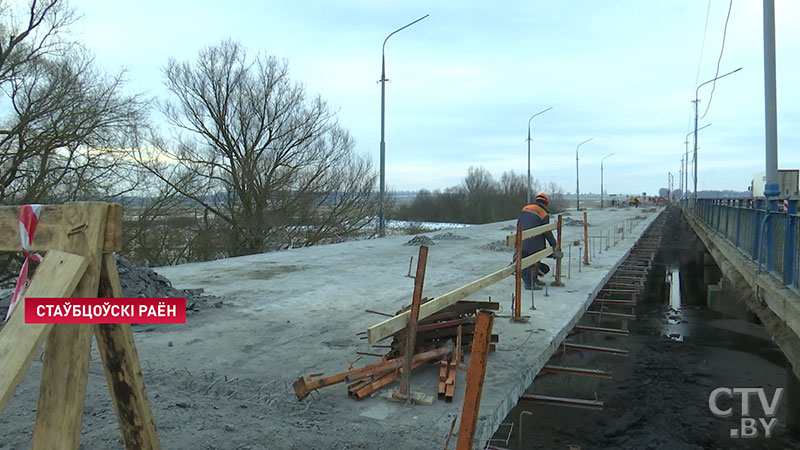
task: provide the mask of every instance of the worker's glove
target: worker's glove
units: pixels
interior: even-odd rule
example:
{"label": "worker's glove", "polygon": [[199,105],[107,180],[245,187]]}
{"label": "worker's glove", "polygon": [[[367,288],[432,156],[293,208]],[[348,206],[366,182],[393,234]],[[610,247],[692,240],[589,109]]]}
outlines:
{"label": "worker's glove", "polygon": [[555,259],[559,259],[563,258],[563,252],[559,250],[554,249],[553,252],[553,256]]}

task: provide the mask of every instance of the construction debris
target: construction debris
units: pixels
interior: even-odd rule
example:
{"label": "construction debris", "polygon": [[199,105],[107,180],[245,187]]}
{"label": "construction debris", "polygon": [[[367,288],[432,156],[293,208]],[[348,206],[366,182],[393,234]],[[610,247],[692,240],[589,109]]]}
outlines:
{"label": "construction debris", "polygon": [[458,235],[452,232],[446,232],[444,233],[438,234],[433,236],[434,241],[435,240],[464,240],[469,239],[469,237]]}
{"label": "construction debris", "polygon": [[[395,380],[402,374],[402,367],[406,359],[402,357],[383,361],[363,367],[316,380],[311,379],[315,376],[321,376],[321,374],[312,374],[306,378],[300,377],[293,385],[298,400],[303,400],[314,390],[343,382],[350,383],[348,387],[348,395],[357,400],[365,397]],[[412,371],[428,362],[437,360],[448,355],[453,352],[453,345],[414,355],[412,362]]]}
{"label": "construction debris", "polygon": [[480,248],[486,250],[502,252],[510,252],[509,248],[503,240],[497,240],[499,241],[494,241],[484,245]]}
{"label": "construction debris", "polygon": [[410,246],[428,246],[435,245],[434,241],[430,237],[423,235],[418,235],[413,238],[403,245]]}
{"label": "construction debris", "polygon": [[[461,336],[461,347],[464,352],[470,351],[474,334],[476,316],[479,310],[487,310],[496,311],[500,309],[500,304],[496,302],[460,301],[418,322],[416,337],[415,353],[423,352],[443,346],[456,341],[460,328]],[[405,336],[402,332],[394,336],[391,346],[391,350],[387,353],[387,358],[394,358],[405,353]],[[499,338],[496,334],[491,337],[490,351],[494,351]],[[401,310],[398,314],[405,311]]]}
{"label": "construction debris", "polygon": [[116,262],[124,296],[130,298],[186,298],[186,307],[187,315],[212,306],[221,307],[223,302],[218,297],[203,295],[203,289],[177,289],[173,287],[171,281],[148,268],[134,265],[119,254],[115,254],[114,258]]}

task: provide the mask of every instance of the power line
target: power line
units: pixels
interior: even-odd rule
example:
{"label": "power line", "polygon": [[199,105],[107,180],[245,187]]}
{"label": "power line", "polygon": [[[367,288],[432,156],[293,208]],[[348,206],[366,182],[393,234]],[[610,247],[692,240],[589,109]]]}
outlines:
{"label": "power line", "polygon": [[700,119],[703,119],[706,115],[710,107],[713,98],[713,94],[715,89],[716,79],[718,77],[721,60],[724,52],[725,43],[727,32],[727,28],[729,21],[732,5],[733,0],[730,0],[724,28],[723,33],[723,38],[720,53],[717,64],[715,77],[714,81],[712,85],[712,90],[710,94],[709,100],[706,106],[704,113]]}
{"label": "power line", "polygon": [[698,66],[694,86],[698,86],[697,85],[699,81],[699,76],[704,52],[704,48],[706,40],[708,22],[710,14],[711,0],[709,0],[707,7],[707,13],[705,21],[704,30],[700,54],[700,58],[698,62]]}
{"label": "power line", "polygon": [[[706,39],[709,18],[710,14],[711,0],[708,0],[707,9],[707,13],[704,26],[703,39],[702,38],[701,50],[696,74],[696,78],[695,82],[693,86],[697,86],[699,80],[699,76],[702,64]],[[687,133],[691,126],[693,111],[691,109],[689,122],[687,125]]]}

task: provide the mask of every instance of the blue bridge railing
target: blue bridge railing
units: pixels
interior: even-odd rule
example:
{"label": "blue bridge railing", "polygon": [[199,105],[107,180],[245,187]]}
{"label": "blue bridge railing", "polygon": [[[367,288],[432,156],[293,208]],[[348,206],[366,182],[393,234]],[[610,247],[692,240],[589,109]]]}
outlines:
{"label": "blue bridge railing", "polygon": [[749,199],[697,199],[695,203],[691,201],[683,202],[684,212],[693,215],[707,226],[719,233],[758,264],[760,271],[768,271],[777,276],[787,286],[800,290],[800,228],[800,216],[798,212],[799,196],[766,201],[764,198]]}

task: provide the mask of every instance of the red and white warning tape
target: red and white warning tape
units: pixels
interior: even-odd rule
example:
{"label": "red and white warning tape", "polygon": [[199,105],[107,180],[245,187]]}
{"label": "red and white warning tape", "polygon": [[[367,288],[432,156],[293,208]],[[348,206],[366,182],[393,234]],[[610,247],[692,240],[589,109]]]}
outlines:
{"label": "red and white warning tape", "polygon": [[21,297],[27,284],[28,278],[29,259],[37,262],[41,262],[41,255],[30,252],[31,247],[35,233],[39,221],[39,217],[43,204],[22,205],[19,215],[19,230],[21,247],[25,257],[14,290],[9,307],[6,313],[5,320],[7,321],[16,304]]}

